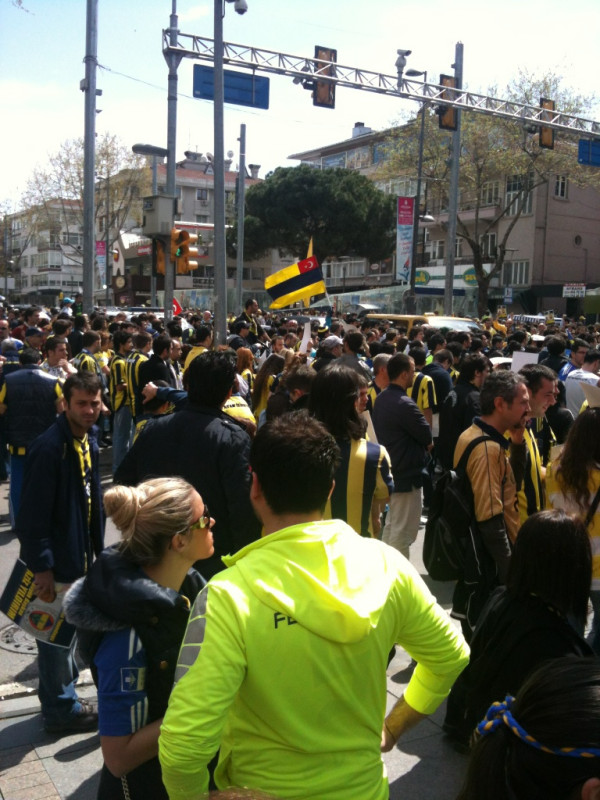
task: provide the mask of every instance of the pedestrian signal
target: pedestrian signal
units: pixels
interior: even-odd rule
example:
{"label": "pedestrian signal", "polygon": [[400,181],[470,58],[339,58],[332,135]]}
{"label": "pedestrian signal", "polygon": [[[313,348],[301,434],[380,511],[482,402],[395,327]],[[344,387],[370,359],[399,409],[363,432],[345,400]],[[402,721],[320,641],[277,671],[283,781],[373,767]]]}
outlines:
{"label": "pedestrian signal", "polygon": [[165,275],[165,247],[162,241],[153,238],[153,260],[155,271],[155,273]]}

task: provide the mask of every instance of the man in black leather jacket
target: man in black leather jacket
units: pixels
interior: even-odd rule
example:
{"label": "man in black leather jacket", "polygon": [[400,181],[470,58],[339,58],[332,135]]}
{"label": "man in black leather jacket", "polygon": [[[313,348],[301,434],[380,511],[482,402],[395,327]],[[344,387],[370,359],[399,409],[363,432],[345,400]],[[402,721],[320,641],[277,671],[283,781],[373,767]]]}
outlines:
{"label": "man in black leather jacket", "polygon": [[115,483],[134,485],[150,477],[180,476],[193,485],[208,505],[215,522],[213,529],[215,552],[211,558],[202,561],[201,570],[206,579],[223,569],[221,556],[236,551],[260,536],[260,525],[252,509],[249,497],[251,474],[249,468],[250,439],[245,431],[221,410],[222,405],[231,395],[235,378],[235,364],[227,354],[209,350],[193,360],[186,371],[188,386],[188,400],[183,409],[174,414],[148,421],[115,473]]}

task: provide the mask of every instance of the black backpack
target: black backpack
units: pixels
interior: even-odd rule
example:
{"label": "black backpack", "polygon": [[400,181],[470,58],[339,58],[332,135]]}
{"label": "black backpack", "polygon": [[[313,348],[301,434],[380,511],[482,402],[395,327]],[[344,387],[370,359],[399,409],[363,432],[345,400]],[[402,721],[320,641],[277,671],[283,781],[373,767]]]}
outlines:
{"label": "black backpack", "polygon": [[491,437],[483,435],[472,440],[467,446],[454,470],[445,470],[434,487],[426,525],[423,549],[423,561],[428,573],[434,580],[443,581],[458,580],[463,576],[468,537],[472,534],[472,528],[475,521],[473,493],[466,471],[469,456],[476,446]]}

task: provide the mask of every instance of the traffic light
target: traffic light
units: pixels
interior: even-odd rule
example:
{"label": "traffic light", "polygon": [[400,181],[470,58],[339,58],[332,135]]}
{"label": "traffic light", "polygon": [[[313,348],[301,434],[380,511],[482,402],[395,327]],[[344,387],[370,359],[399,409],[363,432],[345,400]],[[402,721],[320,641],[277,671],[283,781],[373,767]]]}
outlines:
{"label": "traffic light", "polygon": [[[539,144],[540,148],[550,149],[554,149],[554,129],[552,128],[546,127],[542,124],[539,129]],[[540,106],[542,109],[554,112],[555,108],[555,101],[545,98],[540,98]],[[550,119],[555,115],[553,114],[547,114],[542,111],[541,118],[542,121]]]}
{"label": "traffic light", "polygon": [[191,234],[186,231],[181,231],[179,235],[179,246],[176,255],[176,268],[178,274],[184,274],[195,270],[198,266],[198,259],[199,252],[197,246],[192,246],[197,243],[199,238],[197,234]]}
{"label": "traffic light", "polygon": [[185,239],[185,232],[172,227],[171,231],[170,244],[170,248],[171,262],[175,264],[180,255],[180,246]]}
{"label": "traffic light", "polygon": [[[437,110],[439,117],[439,129],[457,131],[457,109],[447,106],[443,104],[443,99],[454,100],[455,96],[453,91],[443,92],[440,95],[441,102]],[[457,88],[457,77],[443,74],[440,77],[440,86],[447,87],[451,90]]]}
{"label": "traffic light", "polygon": [[165,275],[165,247],[163,242],[155,238],[153,240],[153,257],[154,273]]}
{"label": "traffic light", "polygon": [[[327,81],[320,81],[317,76],[313,84],[313,105],[322,107],[335,108],[335,82]],[[337,50],[319,46],[315,46],[315,67],[320,70],[320,74],[335,77],[336,72],[334,64],[324,64],[322,68],[319,62],[337,62]]]}

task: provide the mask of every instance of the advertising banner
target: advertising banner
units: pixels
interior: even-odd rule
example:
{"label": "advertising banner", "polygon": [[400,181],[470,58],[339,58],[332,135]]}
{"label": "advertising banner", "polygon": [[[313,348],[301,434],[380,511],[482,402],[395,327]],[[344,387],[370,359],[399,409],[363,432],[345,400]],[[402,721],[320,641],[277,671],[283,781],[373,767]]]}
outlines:
{"label": "advertising banner", "polygon": [[413,243],[413,233],[414,211],[415,197],[398,197],[397,212],[396,268],[396,280],[406,282],[410,282],[410,277],[413,267],[412,261]]}

